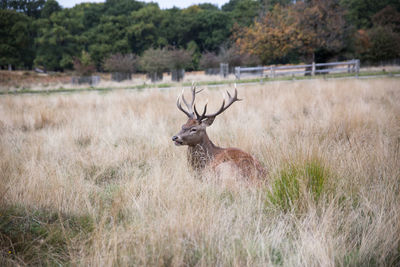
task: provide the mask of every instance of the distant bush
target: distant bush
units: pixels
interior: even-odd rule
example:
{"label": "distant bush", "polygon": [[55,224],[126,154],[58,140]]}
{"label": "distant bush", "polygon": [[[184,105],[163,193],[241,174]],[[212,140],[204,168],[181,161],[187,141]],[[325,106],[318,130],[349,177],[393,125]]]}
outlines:
{"label": "distant bush", "polygon": [[208,52],[203,53],[201,58],[200,61],[200,68],[204,69],[211,68],[218,68],[220,63],[219,60],[219,59],[215,53],[214,52],[210,52],[206,51]]}
{"label": "distant bush", "polygon": [[221,63],[228,63],[230,67],[241,66],[256,66],[260,64],[261,64],[261,62],[257,56],[246,53],[240,52],[240,51],[236,46],[232,46],[229,48],[222,46],[219,53],[218,58]]}
{"label": "distant bush", "polygon": [[184,49],[179,49],[173,48],[169,50],[168,51],[167,60],[167,64],[169,69],[172,73],[172,80],[179,81],[183,78],[184,74],[184,70],[192,65],[192,52]]}
{"label": "distant bush", "polygon": [[111,55],[109,57],[104,60],[103,65],[104,70],[111,72],[132,73],[136,72],[138,62],[136,56],[133,54],[129,54],[123,55],[119,53]]}
{"label": "distant bush", "polygon": [[200,62],[200,68],[205,69],[219,68],[221,63],[228,63],[232,71],[235,66],[256,66],[261,64],[261,62],[257,56],[246,53],[240,53],[239,49],[235,46],[228,48],[223,45],[220,49],[218,56],[212,52],[205,52],[202,56]]}
{"label": "distant bush", "polygon": [[167,64],[170,70],[179,69],[184,69],[190,67],[190,66],[192,62],[192,52],[184,49],[171,48],[173,49],[168,50],[168,57]]}
{"label": "distant bush", "polygon": [[192,52],[184,49],[170,48],[162,48],[155,49],[151,48],[146,50],[140,59],[140,69],[146,72],[153,82],[162,79],[162,73],[168,70],[173,72],[175,79],[179,81],[183,76],[183,70],[191,66],[192,62]]}
{"label": "distant bush", "polygon": [[166,49],[162,49],[158,48],[159,49],[150,48],[144,52],[139,61],[140,67],[142,71],[146,72],[153,82],[157,81],[162,79],[162,73],[168,69],[168,58],[169,60],[168,52]]}
{"label": "distant bush", "polygon": [[74,58],[73,66],[74,64],[74,69],[78,75],[83,76],[89,76],[93,74],[96,70],[96,68],[90,56],[86,51],[82,51],[81,57],[77,58],[78,57]]}

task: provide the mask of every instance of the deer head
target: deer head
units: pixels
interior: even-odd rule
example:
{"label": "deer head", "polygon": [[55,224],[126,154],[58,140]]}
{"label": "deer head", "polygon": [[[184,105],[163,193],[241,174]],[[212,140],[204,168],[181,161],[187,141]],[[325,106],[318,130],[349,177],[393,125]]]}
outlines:
{"label": "deer head", "polygon": [[[176,135],[171,138],[177,146],[183,145],[192,146],[203,143],[208,140],[206,131],[206,127],[210,126],[218,115],[222,113],[227,109],[235,102],[242,100],[237,98],[237,94],[236,83],[235,85],[235,92],[233,98],[227,90],[228,100],[226,105],[225,99],[224,99],[220,108],[217,112],[210,114],[206,114],[207,110],[207,104],[205,105],[202,113],[201,114],[196,110],[195,100],[196,94],[200,93],[204,89],[196,90],[196,86],[192,84],[192,99],[190,103],[187,102],[183,94],[183,89],[181,94],[177,98],[177,108],[187,115],[188,120],[182,127],[181,131]],[[187,110],[182,107],[181,99],[186,106]]]}

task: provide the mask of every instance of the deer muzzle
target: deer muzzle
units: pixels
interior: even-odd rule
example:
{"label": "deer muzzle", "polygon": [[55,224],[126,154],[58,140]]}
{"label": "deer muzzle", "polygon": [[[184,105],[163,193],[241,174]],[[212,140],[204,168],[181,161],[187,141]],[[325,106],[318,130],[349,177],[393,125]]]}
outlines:
{"label": "deer muzzle", "polygon": [[184,144],[183,143],[182,139],[178,136],[174,136],[173,135],[172,140],[176,146],[180,146]]}

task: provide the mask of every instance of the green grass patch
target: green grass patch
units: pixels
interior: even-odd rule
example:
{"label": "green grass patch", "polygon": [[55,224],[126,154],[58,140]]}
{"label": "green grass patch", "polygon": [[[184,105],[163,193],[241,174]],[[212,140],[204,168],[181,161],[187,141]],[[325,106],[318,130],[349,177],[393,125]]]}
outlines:
{"label": "green grass patch", "polygon": [[17,206],[4,206],[0,208],[0,253],[1,251],[0,263],[2,266],[7,265],[65,265],[69,263],[74,249],[77,242],[88,235],[94,228],[92,219],[88,216],[74,216],[43,210],[33,210],[25,207]]}
{"label": "green grass patch", "polygon": [[271,190],[267,192],[267,200],[268,202],[286,212],[287,211],[299,209],[305,205],[304,201],[308,198],[317,203],[320,199],[323,193],[327,191],[327,182],[331,175],[331,173],[322,161],[318,159],[313,159],[300,164],[289,164],[283,168],[278,172],[273,180]]}

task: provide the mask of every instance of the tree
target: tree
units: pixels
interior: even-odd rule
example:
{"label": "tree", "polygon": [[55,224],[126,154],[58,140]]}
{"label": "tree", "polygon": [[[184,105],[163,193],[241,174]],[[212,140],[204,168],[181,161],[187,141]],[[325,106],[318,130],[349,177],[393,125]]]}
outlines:
{"label": "tree", "polygon": [[229,48],[226,46],[221,46],[220,49],[218,57],[220,63],[228,63],[230,67],[231,66],[239,66],[241,65],[240,58],[241,60],[239,51],[237,51],[236,47],[233,46]]}
{"label": "tree", "polygon": [[400,12],[396,10],[393,6],[389,5],[384,8],[375,14],[372,18],[373,24],[376,26],[388,27],[392,29],[395,33],[396,32],[400,33]]}
{"label": "tree", "polygon": [[224,63],[228,63],[231,68],[235,67],[236,66],[255,66],[260,64],[261,63],[259,59],[256,55],[252,55],[248,53],[244,52],[244,53],[240,51],[240,50],[237,46],[233,45],[231,47],[223,46],[220,47],[220,51],[218,57],[219,62]]}
{"label": "tree", "polygon": [[400,57],[400,13],[395,10],[392,6],[387,6],[373,16],[373,27],[366,30],[359,30],[355,36],[356,56],[365,61],[368,61],[372,63],[377,63],[386,61]]}
{"label": "tree", "polygon": [[189,69],[198,69],[201,56],[201,53],[199,48],[196,42],[194,41],[190,41],[187,45],[187,50],[191,53],[192,57],[192,62],[191,66],[186,67]]}
{"label": "tree", "polygon": [[62,8],[56,0],[47,0],[44,5],[42,9],[41,10],[40,17],[43,18],[49,18],[51,15],[52,14],[56,12],[61,11]]}
{"label": "tree", "polygon": [[262,3],[260,4],[262,5],[265,12],[269,12],[270,11],[277,5],[279,5],[283,7],[286,7],[298,1],[290,0],[261,0]]}
{"label": "tree", "polygon": [[136,11],[132,12],[129,18],[133,23],[126,29],[130,47],[133,52],[137,54],[141,54],[147,49],[151,47],[155,48],[158,47],[167,45],[167,40],[162,37],[161,30],[161,24],[163,17],[163,12],[159,8],[157,4],[149,4],[144,7]]}
{"label": "tree", "polygon": [[217,51],[220,45],[228,39],[230,34],[230,29],[232,24],[229,15],[224,13],[220,11],[210,10],[200,10],[194,17],[194,21],[191,30],[191,34],[196,42],[198,44],[201,51]]}
{"label": "tree", "polygon": [[212,5],[194,5],[182,10],[174,8],[166,11],[165,15],[162,20],[160,32],[167,42],[170,45],[178,47],[188,47],[189,42],[195,42],[200,52],[201,53],[207,50],[210,51],[217,51],[220,45],[228,39],[230,34],[230,30],[232,25],[232,20],[229,14],[220,10]]}
{"label": "tree", "polygon": [[316,60],[316,53],[323,51],[329,51],[335,54],[344,48],[344,39],[346,31],[346,26],[344,16],[344,11],[339,4],[339,0],[309,0],[308,2],[297,2],[295,6],[296,23],[298,34],[296,38],[300,43],[300,48],[305,61],[312,62]]}
{"label": "tree", "polygon": [[41,10],[45,4],[46,0],[2,0],[1,5],[1,9],[8,9],[23,13],[26,15],[30,17],[39,18],[41,14]]}
{"label": "tree", "polygon": [[119,53],[126,54],[131,52],[127,31],[126,29],[130,26],[130,21],[128,17],[122,15],[120,16],[105,16],[100,18],[100,23],[83,34],[88,42],[88,50],[97,68],[101,68],[102,61],[111,54]]}
{"label": "tree", "polygon": [[59,71],[67,69],[72,69],[73,65],[73,58],[79,56],[87,43],[87,39],[82,34],[84,30],[82,19],[83,14],[76,7],[71,9],[64,9],[58,12],[53,13],[48,19],[39,19],[35,21],[34,25],[38,30],[37,37],[35,38],[36,54],[34,62],[35,66],[40,66],[48,70]]}
{"label": "tree", "polygon": [[148,73],[148,74],[153,82],[162,79],[162,73],[168,69],[168,51],[165,49],[159,49],[150,48],[144,52],[139,61],[140,67],[140,69]]}
{"label": "tree", "polygon": [[390,5],[397,9],[399,12],[400,8],[400,1],[396,0],[341,0],[340,2],[341,6],[347,10],[346,17],[349,23],[354,26],[358,29],[364,29],[371,28],[373,23],[372,18],[375,14],[387,6]]}
{"label": "tree", "polygon": [[119,53],[110,56],[104,60],[103,64],[103,68],[107,71],[113,72],[112,73],[111,78],[115,81],[121,81],[125,80],[133,78],[132,77],[132,73],[134,73],[137,67],[137,60],[135,55],[133,54],[129,54],[123,55]]}
{"label": "tree", "polygon": [[8,65],[16,67],[31,67],[33,59],[32,41],[31,19],[25,15],[12,10],[0,10],[0,66],[7,67]]}
{"label": "tree", "polygon": [[389,27],[377,26],[368,31],[368,36],[370,41],[370,45],[367,59],[373,62],[379,62],[386,61],[400,57],[400,34],[393,31],[393,29]]}
{"label": "tree", "polygon": [[119,53],[111,55],[104,60],[103,64],[103,68],[107,71],[113,72],[130,73],[134,73],[137,67],[137,60],[135,55],[133,54],[127,54],[123,55]]}
{"label": "tree", "polygon": [[168,50],[168,59],[167,64],[170,70],[184,69],[188,67],[190,67],[192,59],[192,54],[190,51],[183,49],[171,48],[173,49]]}
{"label": "tree", "polygon": [[78,75],[83,76],[89,76],[93,74],[96,70],[96,68],[90,56],[87,52],[83,50],[80,57],[75,57],[74,60],[74,69]]}
{"label": "tree", "polygon": [[299,46],[298,38],[299,34],[297,24],[295,11],[292,7],[286,8],[276,5],[272,11],[267,13],[260,21],[256,21],[251,27],[240,27],[236,26],[233,38],[236,40],[236,44],[239,48],[241,53],[247,53],[258,56],[262,61],[264,63],[278,62]]}
{"label": "tree", "polygon": [[172,80],[179,81],[183,78],[184,72],[185,69],[189,67],[192,63],[192,54],[189,50],[173,48],[167,51],[167,65],[169,69],[172,73]]}
{"label": "tree", "polygon": [[277,4],[272,11],[267,13],[260,21],[256,21],[252,26],[243,28],[237,27],[234,37],[242,52],[247,52],[251,54],[259,56],[264,63],[283,62],[285,57],[292,57],[295,52],[304,60],[308,62],[314,61],[317,54],[323,51],[328,51],[333,54],[339,53],[344,46],[344,39],[346,31],[343,9],[339,5],[337,0],[311,0],[306,2],[297,2],[296,4],[283,7]]}
{"label": "tree", "polygon": [[201,58],[200,61],[200,66],[202,69],[217,68],[219,67],[220,61],[217,55],[213,52],[212,52],[207,51],[203,53]]}
{"label": "tree", "polygon": [[113,16],[129,15],[131,12],[136,11],[144,7],[145,5],[142,1],[128,0],[106,0],[104,4],[105,11],[105,15],[108,16],[110,15]]}
{"label": "tree", "polygon": [[255,18],[257,18],[260,13],[261,9],[261,6],[260,1],[256,0],[232,0],[226,4],[222,6],[222,10],[226,12],[230,12],[233,20],[236,23],[242,26],[248,26],[252,24],[253,23]]}

